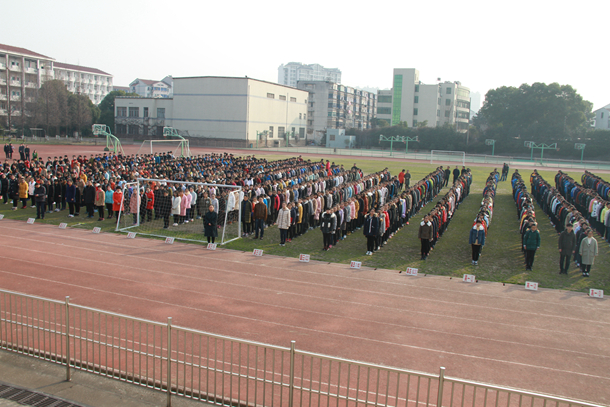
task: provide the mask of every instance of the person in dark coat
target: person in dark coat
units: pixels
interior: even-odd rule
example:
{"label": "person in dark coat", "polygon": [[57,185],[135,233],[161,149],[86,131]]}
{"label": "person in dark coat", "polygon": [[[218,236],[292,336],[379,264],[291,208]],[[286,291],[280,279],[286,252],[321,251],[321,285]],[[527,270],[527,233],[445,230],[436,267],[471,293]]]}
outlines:
{"label": "person in dark coat", "polygon": [[68,204],[69,212],[68,218],[69,217],[74,217],[75,211],[76,193],[77,189],[75,184],[74,186],[72,179],[68,179],[66,189],[66,200]]}
{"label": "person in dark coat", "polygon": [[568,271],[571,258],[575,251],[576,243],[576,237],[573,231],[572,224],[568,223],[565,230],[562,231],[559,237],[558,243],[558,247],[560,254],[560,274],[568,274]]}
{"label": "person in dark coat", "polygon": [[379,218],[377,217],[374,209],[371,209],[369,214],[366,218],[364,222],[363,229],[363,233],[367,239],[367,250],[366,255],[372,255],[375,250],[376,242],[376,238],[378,233],[379,227]]}
{"label": "person in dark coat", "polygon": [[37,214],[36,219],[44,219],[45,214],[46,196],[46,188],[41,184],[40,180],[36,180],[35,189],[34,187],[33,196],[34,196],[37,210]]}
{"label": "person in dark coat", "polygon": [[[432,223],[430,220],[430,216],[426,215],[420,225],[418,232],[418,237],[421,241],[421,260],[426,260],[430,252],[431,242],[433,238],[433,232]],[[459,171],[456,166],[456,170]]]}
{"label": "person in dark coat", "polygon": [[25,145],[24,150],[25,160],[29,161],[30,159],[30,149],[28,145]]}
{"label": "person in dark coat", "polygon": [[84,203],[87,209],[88,218],[93,218],[94,214],[95,191],[91,181],[88,181],[86,186],[83,192],[83,197]]}
{"label": "person in dark coat", "polygon": [[[164,229],[169,229],[169,223],[170,215],[172,204],[171,198],[167,189],[163,188],[161,194],[158,199],[159,200],[155,199],[155,203],[158,208],[158,212],[154,213],[156,214],[158,213],[159,217],[163,218],[164,224]],[[155,194],[159,189],[157,190],[155,190]]]}
{"label": "person in dark coat", "polygon": [[461,173],[457,166],[456,166],[454,170],[453,171],[453,183],[455,183],[459,177],[460,177]]}
{"label": "person in dark coat", "polygon": [[203,219],[204,227],[204,235],[207,239],[208,243],[214,243],[217,236],[217,226],[218,214],[214,210],[214,206],[210,205]]}
{"label": "person in dark coat", "polygon": [[19,146],[18,150],[20,157],[20,159],[21,161],[25,161],[25,148],[23,144]]}
{"label": "person in dark coat", "polygon": [[242,237],[246,237],[250,235],[251,231],[252,219],[252,204],[249,200],[248,195],[244,194],[243,200],[241,206],[241,217],[243,233]]}
{"label": "person in dark coat", "polygon": [[46,188],[47,198],[46,197],[47,201],[46,207],[47,213],[52,213],[53,211],[54,195],[54,186],[51,180],[46,180],[44,186]]}
{"label": "person in dark coat", "polygon": [[5,174],[3,173],[0,177],[0,192],[2,196],[4,205],[5,204],[7,204],[9,199],[8,194],[9,181]]}
{"label": "person in dark coat", "polygon": [[449,165],[444,171],[444,175],[443,186],[447,186],[451,175],[451,171]]}

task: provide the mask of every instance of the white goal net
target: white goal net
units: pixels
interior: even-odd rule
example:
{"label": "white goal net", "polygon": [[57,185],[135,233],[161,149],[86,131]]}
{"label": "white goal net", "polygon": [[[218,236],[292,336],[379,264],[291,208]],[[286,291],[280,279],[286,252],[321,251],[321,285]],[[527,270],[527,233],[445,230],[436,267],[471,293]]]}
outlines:
{"label": "white goal net", "polygon": [[431,150],[430,157],[430,164],[448,162],[459,162],[463,166],[465,166],[465,152],[461,151],[434,150]]}
{"label": "white goal net", "polygon": [[[118,217],[116,230],[152,236],[202,242],[208,242],[208,234],[215,239],[210,239],[211,243],[224,244],[241,237],[241,202],[244,194],[239,186],[139,178],[136,182],[124,183],[123,188],[123,208]],[[204,220],[211,204],[217,215],[216,226],[205,228]]]}
{"label": "white goal net", "polygon": [[138,154],[153,154],[157,153],[159,154],[171,152],[176,157],[191,157],[190,149],[188,140],[172,139],[162,139],[160,140],[144,140],[137,153]]}

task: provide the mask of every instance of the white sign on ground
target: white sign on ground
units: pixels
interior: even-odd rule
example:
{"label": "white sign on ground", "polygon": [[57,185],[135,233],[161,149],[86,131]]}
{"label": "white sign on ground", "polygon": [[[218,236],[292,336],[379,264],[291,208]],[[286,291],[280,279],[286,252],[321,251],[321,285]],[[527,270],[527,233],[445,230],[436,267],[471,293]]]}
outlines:
{"label": "white sign on ground", "polygon": [[67,223],[60,223],[59,226],[60,229],[66,229],[67,227]]}
{"label": "white sign on ground", "polygon": [[408,267],[406,270],[406,275],[415,276],[419,275],[418,274],[418,270],[419,269],[415,268]]}
{"label": "white sign on ground", "polygon": [[174,237],[168,237],[165,239],[165,243],[169,244],[173,244],[174,242]]}
{"label": "white sign on ground", "polygon": [[136,232],[130,232],[127,234],[127,238],[134,239],[136,236]]}
{"label": "white sign on ground", "polygon": [[253,255],[256,256],[262,256],[263,254],[263,250],[261,249],[254,249],[253,251]]}
{"label": "white sign on ground", "polygon": [[310,255],[306,254],[300,254],[299,259],[299,261],[304,262],[309,262],[310,259]]}
{"label": "white sign on ground", "polygon": [[525,289],[530,290],[537,291],[538,289],[538,284],[537,282],[533,282],[527,281],[525,284]]}
{"label": "white sign on ground", "polygon": [[207,249],[210,250],[216,250],[217,244],[213,243],[208,243],[207,245]]}
{"label": "white sign on ground", "polygon": [[476,279],[475,275],[468,274],[464,274],[463,276],[463,280],[464,282],[473,283],[477,280]]}
{"label": "white sign on ground", "polygon": [[361,262],[355,261],[351,261],[350,266],[350,268],[359,269],[361,268]]}
{"label": "white sign on ground", "polygon": [[4,217],[4,215],[2,214],[0,214],[0,219],[1,221]]}
{"label": "white sign on ground", "polygon": [[92,231],[93,231],[93,233],[99,234],[101,232],[101,228],[99,227],[94,227]]}
{"label": "white sign on ground", "polygon": [[34,224],[35,220],[35,218],[28,218],[27,223],[28,224]]}
{"label": "white sign on ground", "polygon": [[589,294],[589,296],[596,298],[603,298],[603,290],[599,289],[590,289]]}

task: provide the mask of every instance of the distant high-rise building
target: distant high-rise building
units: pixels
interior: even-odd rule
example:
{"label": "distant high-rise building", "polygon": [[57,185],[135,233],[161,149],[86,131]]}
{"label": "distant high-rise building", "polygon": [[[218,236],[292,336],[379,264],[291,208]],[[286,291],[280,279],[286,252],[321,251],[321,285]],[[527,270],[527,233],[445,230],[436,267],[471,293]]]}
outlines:
{"label": "distant high-rise building", "polygon": [[[441,126],[448,124],[455,126],[458,131],[467,131],[470,117],[470,90],[457,82],[445,82],[431,85],[423,84],[419,79],[419,71],[413,68],[406,69],[396,68],[393,72],[393,87],[391,91],[379,91],[380,99],[377,114],[378,118],[387,120],[390,111],[391,125],[397,125],[402,122],[406,122],[409,127],[416,127],[424,122],[427,127]],[[391,110],[387,109],[391,106]]]}
{"label": "distant high-rise building", "polygon": [[297,81],[326,81],[334,83],[341,83],[341,71],[337,68],[325,68],[318,64],[310,64],[308,65],[296,62],[291,62],[285,65],[283,63],[278,69],[278,83],[289,86],[297,87]]}

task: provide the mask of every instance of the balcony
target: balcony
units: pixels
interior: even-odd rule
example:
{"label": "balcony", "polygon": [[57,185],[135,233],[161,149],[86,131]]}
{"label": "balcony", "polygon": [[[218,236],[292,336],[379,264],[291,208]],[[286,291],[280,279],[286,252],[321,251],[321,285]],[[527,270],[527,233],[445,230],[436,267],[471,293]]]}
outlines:
{"label": "balcony", "polygon": [[6,79],[2,78],[0,78],[0,85],[6,85],[7,81],[6,83]]}
{"label": "balcony", "polygon": [[16,102],[21,101],[21,96],[19,95],[11,95],[10,98],[11,101],[15,101]]}
{"label": "balcony", "polygon": [[26,73],[35,74],[37,74],[38,70],[37,68],[27,67],[26,66],[25,71]]}
{"label": "balcony", "polygon": [[33,89],[37,88],[37,84],[34,82],[27,82],[25,85],[26,88],[33,88]]}
{"label": "balcony", "polygon": [[7,95],[5,94],[0,94],[0,101],[6,101],[7,99]]}
{"label": "balcony", "polygon": [[7,110],[5,109],[0,108],[0,116],[7,116]]}
{"label": "balcony", "polygon": [[21,87],[21,83],[22,82],[18,81],[11,80],[10,82],[10,86],[19,87]]}
{"label": "balcony", "polygon": [[0,62],[0,70],[6,70],[6,65],[4,63]]}
{"label": "balcony", "polygon": [[16,65],[11,65],[10,67],[10,71],[15,72],[21,72],[22,70],[20,66]]}
{"label": "balcony", "polygon": [[25,97],[24,100],[25,98],[25,102],[30,103],[36,102],[34,101],[37,100],[33,97]]}

